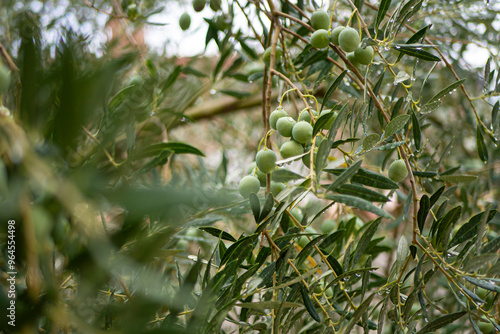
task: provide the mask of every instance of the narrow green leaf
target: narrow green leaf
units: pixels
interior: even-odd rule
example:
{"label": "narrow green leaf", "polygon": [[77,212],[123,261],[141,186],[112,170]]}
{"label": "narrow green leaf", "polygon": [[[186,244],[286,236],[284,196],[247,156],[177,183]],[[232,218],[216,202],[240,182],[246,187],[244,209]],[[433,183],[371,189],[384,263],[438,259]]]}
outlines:
{"label": "narrow green leaf", "polygon": [[203,227],[199,227],[199,229],[204,231],[218,238],[221,237],[221,239],[233,242],[235,242],[237,241],[232,235],[227,232],[221,230],[217,228],[209,226],[201,226]]}
{"label": "narrow green leaf", "polygon": [[464,78],[465,79],[461,79],[451,84],[443,89],[432,97],[426,104],[427,105],[434,102],[439,100],[448,94],[452,92],[458,88],[466,79]]}
{"label": "narrow green leaf", "polygon": [[452,228],[460,218],[462,210],[462,206],[459,205],[449,211],[443,218],[437,229],[436,236],[437,234],[437,243],[439,244],[442,242],[445,246],[448,240],[449,234]]}
{"label": "narrow green leaf", "polygon": [[334,117],[335,114],[333,112],[329,112],[319,117],[315,123],[313,129],[313,137],[316,136],[317,133],[322,130],[331,118]]}
{"label": "narrow green leaf", "polygon": [[363,149],[364,151],[368,151],[372,149],[380,140],[380,135],[376,134],[377,133],[372,133],[364,138],[363,143]]}
{"label": "narrow green leaf", "polygon": [[477,279],[473,277],[465,276],[463,276],[464,279],[473,284],[482,288],[498,293],[500,293],[500,286],[493,284],[484,280]]}
{"label": "narrow green leaf", "polygon": [[490,69],[491,57],[489,57],[485,65],[484,74],[484,90],[487,91],[489,90],[489,83]]}
{"label": "narrow green leaf", "polygon": [[343,79],[347,73],[347,70],[344,70],[336,79],[328,89],[323,98],[323,101],[319,112],[321,112],[323,110],[324,106],[324,104],[328,101],[331,96],[341,83],[342,83]]}
{"label": "narrow green leaf", "polygon": [[381,2],[379,6],[379,11],[378,9],[377,17],[375,23],[375,27],[374,25],[375,31],[376,31],[385,17],[386,14],[391,4],[391,0],[381,0]]}
{"label": "narrow green leaf", "polygon": [[325,198],[331,200],[341,203],[366,211],[374,213],[382,217],[393,219],[393,217],[385,211],[374,205],[370,202],[360,198],[348,195],[326,195]]}
{"label": "narrow green leaf", "polygon": [[385,202],[389,201],[389,198],[375,191],[356,184],[345,184],[335,190],[338,194],[350,195],[362,198],[368,201],[375,202]]}
{"label": "narrow green leaf", "polygon": [[[454,246],[462,243],[467,240],[476,236],[479,224],[481,222],[484,212],[480,212],[482,213],[477,214],[470,218],[468,222],[461,226],[460,228],[454,236],[449,245],[449,247],[454,247]],[[488,214],[487,221],[488,223],[494,217],[497,211],[492,209]]]}
{"label": "narrow green leaf", "polygon": [[[360,168],[358,172],[351,178],[351,182],[353,182],[380,189],[398,189],[399,185],[390,179],[384,176],[374,172],[361,168]],[[345,171],[345,169],[325,169],[324,171],[335,175],[339,175]]]}
{"label": "narrow green leaf", "polygon": [[360,160],[354,164],[347,169],[340,175],[338,177],[326,190],[327,191],[334,189],[334,190],[349,181],[352,177],[354,175],[357,173],[363,161],[364,160]]}
{"label": "narrow green leaf", "polygon": [[143,149],[139,152],[134,155],[133,158],[134,160],[141,159],[158,155],[164,151],[167,150],[174,152],[176,154],[193,154],[201,156],[205,156],[205,154],[197,148],[190,145],[182,142],[171,141],[166,143],[160,143],[151,145]]}
{"label": "narrow green leaf", "polygon": [[325,249],[331,249],[335,242],[342,240],[343,237],[346,230],[340,229],[328,235],[325,239],[320,245],[320,248]]}
{"label": "narrow green leaf", "polygon": [[430,209],[430,201],[428,196],[424,194],[421,198],[420,202],[420,206],[419,208],[417,217],[418,225],[420,232],[423,233],[424,226],[428,213]]}
{"label": "narrow green leaf", "polygon": [[367,311],[375,295],[376,294],[373,294],[366,298],[363,302],[356,310],[352,316],[352,317],[347,325],[344,330],[343,333],[350,333],[356,324]]}
{"label": "narrow green leaf", "polygon": [[[343,274],[343,270],[342,266],[338,261],[333,255],[328,255],[327,260],[327,261],[332,268],[338,277],[339,276]],[[328,254],[328,251],[324,250],[320,248],[320,249],[324,254]]]}
{"label": "narrow green leaf", "polygon": [[307,244],[299,253],[296,258],[297,265],[300,266],[307,258],[310,254],[314,247],[316,245],[322,241],[326,238],[326,235],[321,235],[316,237],[309,242]]}
{"label": "narrow green leaf", "polygon": [[416,333],[418,334],[424,334],[436,331],[436,330],[441,328],[451,323],[460,318],[464,315],[468,313],[464,311],[463,312],[459,312],[445,315],[439,318],[432,321],[421,329],[421,330]]}
{"label": "narrow green leaf", "polygon": [[166,80],[162,87],[161,91],[164,92],[173,85],[176,81],[180,73],[181,73],[182,67],[183,66],[179,65],[174,68],[174,69],[169,75]]}
{"label": "narrow green leaf", "polygon": [[478,123],[476,134],[476,139],[478,154],[480,158],[483,162],[487,162],[488,160],[488,151],[482,134],[480,125]]}
{"label": "narrow green leaf", "polygon": [[300,283],[300,289],[305,308],[314,320],[318,322],[322,322],[308,294],[307,290],[304,285],[305,284]]}
{"label": "narrow green leaf", "polygon": [[296,303],[289,302],[271,301],[262,301],[258,302],[246,303],[241,303],[235,304],[235,306],[245,308],[262,310],[267,309],[279,309],[280,307],[289,308],[301,307],[303,305]]}
{"label": "narrow green leaf", "polygon": [[436,190],[430,198],[430,207],[431,209],[438,200],[443,193],[445,189],[445,186],[443,186]]}
{"label": "narrow green leaf", "polygon": [[414,112],[413,111],[411,115],[412,119],[412,125],[414,141],[415,146],[418,152],[419,150],[420,152],[421,144],[421,134],[420,125],[416,116]]}
{"label": "narrow green leaf", "polygon": [[413,57],[421,59],[427,61],[440,61],[441,59],[433,54],[427,51],[422,50],[419,48],[409,47],[403,44],[395,44],[391,47],[395,50],[398,51],[403,54]]}
{"label": "narrow green leaf", "polygon": [[493,107],[492,110],[492,114],[491,118],[492,120],[492,125],[495,129],[497,127],[496,122],[498,114],[498,112],[500,108],[500,101],[497,101]]}
{"label": "narrow green leaf", "polygon": [[273,193],[269,193],[259,218],[258,224],[259,223],[265,219],[269,214],[272,210],[274,206],[274,198],[272,194]]}
{"label": "narrow green leaf", "polygon": [[378,228],[381,222],[381,218],[379,218],[370,223],[370,224],[365,230],[359,241],[355,251],[351,259],[351,264],[355,264],[359,262],[359,260],[364,253]]}
{"label": "narrow green leaf", "polygon": [[249,197],[249,200],[252,211],[253,214],[257,224],[259,223],[260,211],[260,202],[257,196],[257,195],[252,193]]}
{"label": "narrow green leaf", "polygon": [[481,251],[481,254],[494,253],[496,253],[500,248],[500,237],[497,237],[491,241],[486,245],[485,245]]}
{"label": "narrow green leaf", "polygon": [[190,75],[193,75],[197,77],[208,77],[208,75],[195,69],[191,67],[186,66],[182,68],[182,73]]}
{"label": "narrow green leaf", "polygon": [[384,138],[388,138],[402,130],[408,122],[412,116],[405,114],[404,115],[400,115],[391,120],[389,124],[386,126],[385,131]]}
{"label": "narrow green leaf", "polygon": [[437,172],[423,171],[413,171],[414,176],[428,178],[432,178],[438,175],[438,173]]}
{"label": "narrow green leaf", "polygon": [[277,169],[272,172],[272,180],[276,182],[287,182],[295,180],[304,178],[304,177],[298,174],[287,169],[282,168],[278,169]]}
{"label": "narrow green leaf", "polygon": [[231,90],[219,90],[220,93],[230,96],[238,98],[243,98],[248,97],[252,95],[252,93],[248,92],[239,91]]}
{"label": "narrow green leaf", "polygon": [[360,138],[358,138],[352,137],[354,138],[350,138],[343,140],[338,140],[333,142],[331,148],[334,149],[341,145],[348,143],[352,143],[360,140]]}
{"label": "narrow green leaf", "polygon": [[472,175],[440,175],[439,178],[442,181],[452,183],[468,183],[476,180],[479,177]]}
{"label": "narrow green leaf", "polygon": [[403,140],[404,141],[393,142],[383,145],[378,146],[373,148],[375,150],[391,150],[400,146],[404,145],[407,142]]}

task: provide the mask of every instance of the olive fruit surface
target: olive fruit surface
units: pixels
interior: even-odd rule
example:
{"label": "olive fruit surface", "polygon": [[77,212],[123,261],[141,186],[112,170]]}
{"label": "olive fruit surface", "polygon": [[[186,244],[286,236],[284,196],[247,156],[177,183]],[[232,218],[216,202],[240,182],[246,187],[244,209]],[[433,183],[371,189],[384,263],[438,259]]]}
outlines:
{"label": "olive fruit surface", "polygon": [[282,144],[280,148],[280,152],[281,156],[285,159],[291,157],[303,154],[304,152],[302,145],[297,142],[293,140],[291,140]]}
{"label": "olive fruit surface", "polygon": [[333,44],[338,45],[339,45],[339,34],[346,28],[343,26],[337,26],[337,27],[333,29],[330,36],[330,40]]}
{"label": "olive fruit surface", "polygon": [[266,186],[266,174],[265,174],[257,168],[256,163],[254,160],[249,166],[247,172],[249,174],[254,174],[255,171],[255,175],[258,179],[262,188]]}
{"label": "olive fruit surface", "polygon": [[257,194],[260,188],[260,183],[257,177],[251,175],[247,175],[240,180],[238,189],[240,194],[243,198],[247,198],[249,197],[251,193]]}
{"label": "olive fruit surface", "polygon": [[360,66],[360,64],[355,56],[354,52],[351,52],[347,54],[347,58],[351,63],[353,65],[356,67]]}
{"label": "olive fruit surface", "polygon": [[[332,126],[338,115],[338,113],[333,111],[333,116],[330,119],[323,127],[323,129],[329,130]],[[332,110],[328,109],[329,110],[325,110],[321,111],[320,116],[320,117],[330,113],[332,113]],[[316,142],[316,146],[319,146],[319,144],[320,143]]]}
{"label": "olive fruit surface", "polygon": [[293,126],[292,131],[292,138],[296,141],[300,143],[305,144],[311,141],[312,137],[313,128],[311,124],[305,121],[299,121]]}
{"label": "olive fruit surface", "polygon": [[373,47],[371,46],[367,46],[366,48],[358,47],[354,52],[355,57],[358,62],[363,65],[369,65],[372,61],[374,53]]}
{"label": "olive fruit surface", "polygon": [[269,121],[271,128],[277,130],[277,122],[280,118],[289,116],[288,115],[287,113],[283,108],[279,107],[276,109],[270,114]]}
{"label": "olive fruit surface", "polygon": [[408,170],[407,170],[405,162],[401,159],[397,160],[395,160],[390,166],[388,172],[389,178],[395,182],[400,182],[404,180],[408,175]]}
{"label": "olive fruit surface", "polygon": [[193,0],[193,9],[197,12],[201,12],[204,8],[206,4],[206,1],[204,0]]}
{"label": "olive fruit surface", "polygon": [[360,37],[358,31],[350,27],[347,27],[340,32],[339,37],[339,44],[342,49],[346,52],[354,52],[359,45],[360,41]]}
{"label": "olive fruit surface", "polygon": [[324,234],[328,234],[333,232],[335,228],[336,223],[332,220],[325,220],[322,225],[321,228],[322,233]]}
{"label": "olive fruit surface", "polygon": [[325,29],[326,31],[329,27],[330,22],[330,18],[328,14],[324,11],[322,10],[318,10],[313,13],[311,17],[311,26],[316,30],[321,29]]}
{"label": "olive fruit surface", "polygon": [[187,13],[183,13],[180,17],[179,21],[179,25],[181,28],[181,29],[185,31],[185,30],[189,29],[191,23],[191,19],[189,14]]}
{"label": "olive fruit surface", "polygon": [[[311,116],[308,110],[306,108],[305,110],[301,112],[298,118],[298,121],[305,121],[310,123],[311,121]],[[318,115],[317,111],[313,109],[311,109],[311,111],[314,117],[317,117]]]}
{"label": "olive fruit surface", "polygon": [[292,130],[296,122],[292,117],[283,117],[277,120],[276,127],[279,133],[284,137],[291,137],[292,135]]}
{"label": "olive fruit surface", "polygon": [[[269,64],[271,55],[272,48],[271,46],[265,49],[263,56],[263,61],[267,64]],[[281,47],[277,45],[276,49],[275,54],[276,52],[275,59],[275,60],[278,65],[281,61],[282,56],[283,58],[283,51]]]}
{"label": "olive fruit surface", "polygon": [[272,150],[266,149],[258,152],[256,156],[256,164],[258,169],[262,172],[266,174],[269,173],[275,169],[276,167],[277,156],[276,155]]}
{"label": "olive fruit surface", "polygon": [[286,185],[284,183],[280,182],[271,181],[270,188],[271,192],[275,198],[281,191],[283,191],[286,187]]}
{"label": "olive fruit surface", "polygon": [[312,34],[311,39],[311,45],[316,48],[320,49],[324,48],[328,46],[330,42],[330,36],[328,35],[328,31],[324,29],[318,29]]}

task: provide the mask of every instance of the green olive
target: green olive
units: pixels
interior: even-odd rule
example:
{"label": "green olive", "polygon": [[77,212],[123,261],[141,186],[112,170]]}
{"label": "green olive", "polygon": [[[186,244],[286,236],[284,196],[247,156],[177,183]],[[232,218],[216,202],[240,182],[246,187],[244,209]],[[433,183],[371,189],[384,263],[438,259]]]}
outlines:
{"label": "green olive", "polygon": [[339,37],[339,44],[342,49],[347,53],[350,52],[354,52],[359,45],[360,41],[360,37],[358,31],[350,27],[347,27],[340,32]]}
{"label": "green olive", "polygon": [[299,121],[293,126],[292,131],[292,138],[296,141],[302,144],[306,144],[311,142],[312,138],[313,127],[310,123],[303,121]]}
{"label": "green olive", "polygon": [[311,17],[311,26],[316,30],[321,29],[325,29],[326,31],[329,27],[330,22],[330,18],[328,14],[324,11],[322,10],[318,10],[313,13]]}
{"label": "green olive", "polygon": [[284,159],[303,154],[304,152],[303,146],[299,143],[293,140],[291,140],[282,144],[280,148],[280,153],[281,155]]}
{"label": "green olive", "polygon": [[330,41],[330,37],[327,30],[323,29],[318,29],[312,34],[311,39],[311,45],[316,48],[321,49],[329,46]]}
{"label": "green olive", "polygon": [[289,117],[282,117],[277,120],[276,126],[279,133],[284,137],[291,137],[292,135],[292,130],[296,122],[293,118]]}
{"label": "green olive", "polygon": [[185,30],[189,29],[191,23],[191,19],[189,14],[187,13],[183,13],[180,17],[179,21],[179,25],[181,28],[181,29],[185,31]]}
{"label": "green olive", "polygon": [[402,182],[408,175],[408,171],[405,164],[404,160],[400,159],[399,160],[395,160],[390,166],[388,172],[389,178],[395,182]]}
{"label": "green olive", "polygon": [[256,162],[257,168],[265,174],[269,173],[275,169],[276,167],[276,163],[277,159],[276,155],[273,151],[268,149],[264,149],[264,150],[259,151],[256,156]]}
{"label": "green olive", "polygon": [[204,8],[206,4],[206,0],[193,0],[192,6],[193,4],[193,9],[197,12],[201,12]]}
{"label": "green olive", "polygon": [[[276,46],[275,56],[275,60],[276,64],[279,64],[281,62],[283,55],[283,51],[281,47],[280,46]],[[268,65],[270,64],[270,60],[272,48],[271,46],[267,48],[266,49],[263,55],[263,61]]]}
{"label": "green olive", "polygon": [[334,221],[332,220],[325,220],[322,225],[321,228],[322,233],[324,234],[328,234],[333,232],[335,228],[336,225]]}
{"label": "green olive", "polygon": [[[298,121],[305,121],[311,123],[311,116],[307,108],[302,111],[301,112],[298,118]],[[311,109],[311,111],[314,117],[316,118],[318,115],[317,111],[313,109]]]}
{"label": "green olive", "polygon": [[275,198],[282,190],[286,189],[286,185],[284,183],[280,182],[271,181],[270,188],[271,192]]}
{"label": "green olive", "polygon": [[257,194],[260,188],[260,183],[257,177],[251,175],[247,175],[240,180],[239,185],[239,191],[240,195],[244,198],[248,198],[249,197],[251,193]]}
{"label": "green olive", "polygon": [[346,28],[343,26],[338,26],[331,31],[330,40],[333,44],[338,45],[339,45],[339,34]]}
{"label": "green olive", "polygon": [[369,65],[372,61],[374,55],[374,51],[372,46],[365,47],[367,48],[358,47],[354,52],[355,57],[358,62],[363,65]]}
{"label": "green olive", "polygon": [[269,117],[269,121],[271,128],[276,130],[277,128],[277,122],[280,118],[289,116],[288,115],[287,112],[281,107],[279,107],[276,109],[271,113]]}

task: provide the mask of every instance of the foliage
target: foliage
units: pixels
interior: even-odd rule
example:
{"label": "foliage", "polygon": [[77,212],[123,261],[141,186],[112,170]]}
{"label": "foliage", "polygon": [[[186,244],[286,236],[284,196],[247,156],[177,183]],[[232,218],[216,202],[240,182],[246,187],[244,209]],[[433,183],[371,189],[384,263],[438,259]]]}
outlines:
{"label": "foliage", "polygon": [[[497,213],[500,184],[499,120],[500,66],[498,56],[499,6],[478,1],[403,0],[359,1],[225,1],[213,1],[197,15],[205,15],[206,45],[217,45],[218,59],[165,57],[145,49],[130,33],[118,32],[118,39],[96,48],[80,28],[85,24],[99,32],[99,16],[138,30],[154,23],[153,17],[164,10],[160,1],[100,1],[67,3],[56,1],[5,1],[0,27],[1,65],[10,68],[10,84],[0,101],[0,232],[2,283],[0,306],[5,310],[12,302],[9,277],[15,276],[15,328],[3,316],[0,327],[4,332],[123,333],[431,333],[492,333],[500,328],[500,218]],[[237,182],[246,175],[264,175],[254,164],[247,172],[246,159],[265,147],[279,153],[279,147],[290,141],[270,128],[269,115],[278,108],[307,129],[296,152],[266,163],[272,172],[258,182],[265,186],[242,199]],[[321,8],[329,14],[331,28],[341,25],[354,28],[361,38],[360,47],[374,47],[375,57],[368,65],[353,64],[341,47],[332,43],[320,50],[311,46],[311,14]],[[491,54],[483,70],[467,64],[467,54],[477,46]],[[395,182],[387,176],[388,165],[401,158],[399,174]],[[197,135],[214,138],[209,144],[195,145]],[[237,17],[246,19],[249,29],[238,28]],[[57,6],[66,6],[61,18],[53,16]],[[56,29],[59,40],[47,39]],[[213,115],[223,124],[214,127]],[[191,128],[196,136],[184,135]],[[236,112],[248,108],[246,116]]]}

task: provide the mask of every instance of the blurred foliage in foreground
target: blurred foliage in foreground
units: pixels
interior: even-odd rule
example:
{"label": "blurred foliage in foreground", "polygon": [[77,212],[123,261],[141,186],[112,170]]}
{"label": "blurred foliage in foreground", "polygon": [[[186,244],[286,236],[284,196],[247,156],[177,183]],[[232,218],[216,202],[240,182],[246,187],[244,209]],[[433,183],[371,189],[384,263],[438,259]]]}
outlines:
{"label": "blurred foliage in foreground", "polygon": [[[83,1],[77,4],[54,1],[4,1],[0,22],[1,66],[10,69],[10,82],[0,94],[0,219],[1,275],[0,310],[10,306],[8,272],[15,271],[15,328],[2,315],[0,329],[7,333],[250,333],[492,333],[500,328],[500,218],[497,212],[500,195],[499,104],[500,82],[498,8],[480,1],[336,1],[331,27],[349,24],[362,32],[363,43],[379,50],[370,66],[355,66],[335,44],[320,50],[311,47],[309,17],[322,4],[314,1],[210,1],[202,13],[207,28],[206,43],[215,43],[220,53],[218,59],[165,57],[146,50],[135,37],[162,9],[160,1],[141,1]],[[260,192],[242,200],[233,177],[247,174],[246,157],[253,156],[262,139],[273,150],[288,140],[269,131],[268,116],[279,101],[295,119],[299,113],[332,108],[333,113],[311,119],[315,139],[302,155],[278,162],[278,167],[263,180]],[[101,17],[106,17],[117,39],[96,49],[80,28],[86,25],[96,32],[103,29]],[[492,55],[481,72],[466,63],[464,54],[477,46]],[[409,177],[397,184],[385,175],[389,162],[400,157],[408,168]],[[248,18],[249,31],[237,30],[234,17]],[[193,145],[197,137],[214,138],[213,142]],[[259,55],[270,46],[268,63],[261,62]],[[273,196],[270,181],[285,184]],[[61,37],[52,43],[45,38],[56,30]],[[216,115],[218,122],[202,120]]]}

